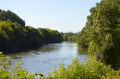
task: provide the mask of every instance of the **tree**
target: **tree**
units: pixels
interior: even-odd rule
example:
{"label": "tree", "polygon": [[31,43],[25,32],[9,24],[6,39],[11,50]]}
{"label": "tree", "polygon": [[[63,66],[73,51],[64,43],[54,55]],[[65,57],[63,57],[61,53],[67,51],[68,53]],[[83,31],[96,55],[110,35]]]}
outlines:
{"label": "tree", "polygon": [[9,20],[8,19],[12,21],[13,22],[18,22],[16,23],[21,24],[22,27],[25,27],[25,21],[23,20],[17,15],[9,10],[5,11],[0,9],[0,20],[5,21]]}
{"label": "tree", "polygon": [[120,52],[119,54],[120,50],[120,9],[119,4],[120,6],[120,0],[101,0],[101,2],[96,4],[97,5],[90,10],[91,15],[90,15],[87,17],[88,21],[87,20],[85,28],[81,31],[79,35],[80,35],[79,39],[79,44],[86,47],[86,45],[89,46],[89,52],[95,54],[97,58],[98,59],[107,64],[108,65],[113,65],[111,66],[115,69],[118,69],[120,66]]}

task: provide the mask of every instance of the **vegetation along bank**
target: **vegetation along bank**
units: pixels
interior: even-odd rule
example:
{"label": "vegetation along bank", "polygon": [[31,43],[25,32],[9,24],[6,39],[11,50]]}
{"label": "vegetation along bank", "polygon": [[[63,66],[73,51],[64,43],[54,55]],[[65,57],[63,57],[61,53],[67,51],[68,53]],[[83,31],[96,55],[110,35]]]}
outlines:
{"label": "vegetation along bank", "polygon": [[12,53],[18,52],[20,51],[24,51],[29,49],[33,49],[40,46],[44,44],[53,43],[61,42],[62,40],[62,36],[58,31],[54,30],[47,29],[43,28],[39,28],[37,29],[31,26],[25,26],[25,21],[20,18],[19,16],[12,12],[8,10],[9,11],[0,10],[0,51],[7,54]]}
{"label": "vegetation along bank", "polygon": [[[120,65],[120,0],[101,0],[101,2],[100,3],[96,3],[96,6],[90,9],[90,14],[87,18],[87,20],[86,25],[78,35],[76,39],[78,44],[81,48],[88,48],[89,53],[91,56],[92,57],[88,57],[86,61],[83,63],[79,63],[78,59],[74,59],[66,68],[63,66],[63,63],[60,63],[60,68],[57,70],[55,69],[52,74],[50,74],[47,76],[40,73],[30,74],[26,71],[24,67],[19,66],[15,66],[16,69],[13,69],[16,71],[10,72],[9,71],[11,68],[7,58],[0,54],[1,58],[0,65],[1,63],[0,72],[0,78],[26,78],[30,79],[31,78],[35,78],[36,75],[40,75],[42,79],[120,79],[120,69],[119,71]],[[4,27],[0,29],[0,40],[4,41],[0,43],[5,43],[5,44],[9,50],[12,48],[11,50],[15,49],[17,50],[12,44],[22,48],[21,44],[20,44],[16,41],[12,42],[14,41],[12,40],[17,39],[17,35],[15,38],[14,37],[14,31],[17,30],[18,34],[20,34],[21,37],[24,37],[24,34],[29,37],[29,33],[27,32],[28,28],[30,30],[31,27],[27,27],[21,26],[21,24],[20,23],[23,22],[22,20],[19,24],[18,22],[14,22],[14,20],[3,20],[5,21],[1,21],[1,25],[5,26]],[[36,32],[34,28],[34,30],[33,35],[36,37],[37,34],[38,33],[42,34],[38,28]],[[17,29],[18,28],[24,29],[24,31],[22,32]],[[20,43],[26,40],[20,40],[18,39],[19,41]],[[11,27],[7,28],[6,28],[10,23]],[[31,42],[29,43],[36,44],[35,41]],[[38,41],[39,44],[44,43]],[[13,35],[13,36],[9,37],[9,35]],[[5,29],[5,31],[3,30],[2,32],[2,29]],[[22,39],[26,39],[24,38],[19,38]],[[36,33],[36,35],[34,35],[34,33]],[[34,40],[34,38],[30,39],[32,40],[33,39]],[[45,38],[44,36],[43,40]],[[36,39],[35,39],[36,41],[38,40]],[[8,47],[11,46],[13,47]],[[2,36],[2,40],[1,38]]]}

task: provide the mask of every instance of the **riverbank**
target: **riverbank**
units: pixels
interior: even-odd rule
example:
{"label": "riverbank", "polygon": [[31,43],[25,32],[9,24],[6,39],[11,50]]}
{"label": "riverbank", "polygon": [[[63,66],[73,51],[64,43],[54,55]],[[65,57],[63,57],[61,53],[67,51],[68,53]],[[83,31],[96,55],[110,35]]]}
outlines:
{"label": "riverbank", "polygon": [[[26,51],[27,50],[36,48],[41,46],[42,45],[51,43],[55,43],[62,42],[62,35],[56,30],[51,30],[47,28],[35,28],[31,26],[25,26],[25,21],[20,18],[19,16],[12,12],[8,10],[9,11],[0,10],[0,18],[1,16],[0,21],[0,52],[3,52],[5,54],[14,53],[22,51]],[[14,18],[13,16],[14,14]]]}

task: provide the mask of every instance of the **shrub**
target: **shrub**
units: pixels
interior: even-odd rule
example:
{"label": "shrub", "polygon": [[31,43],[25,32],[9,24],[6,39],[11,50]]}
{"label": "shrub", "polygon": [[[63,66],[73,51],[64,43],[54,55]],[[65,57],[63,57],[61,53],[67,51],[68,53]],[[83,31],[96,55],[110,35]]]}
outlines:
{"label": "shrub", "polygon": [[36,76],[40,76],[40,79],[120,79],[120,71],[116,71],[114,70],[109,66],[107,66],[99,61],[96,61],[95,57],[93,58],[87,58],[85,62],[81,63],[80,64],[78,58],[73,59],[71,63],[71,64],[68,65],[67,68],[65,68],[63,63],[60,63],[60,66],[58,70],[56,69],[51,73],[47,76],[44,75],[38,72],[37,72],[33,74],[29,73],[31,72],[26,71],[26,68],[24,67],[22,67],[22,65],[21,61],[20,61],[13,66],[12,66],[10,62],[9,57],[5,57],[1,52],[0,55],[0,79],[36,79]]}
{"label": "shrub", "polygon": [[14,66],[12,66],[10,62],[9,57],[5,57],[1,52],[0,54],[0,79],[32,79],[36,77],[37,75],[41,75],[39,76],[43,77],[43,74],[37,72],[33,74],[29,73],[31,72],[26,71],[26,68],[24,67],[22,67],[22,63],[20,60],[17,64],[16,62]]}
{"label": "shrub", "polygon": [[118,71],[113,70],[110,66],[107,66],[100,62],[101,61],[96,61],[96,59],[94,58],[86,58],[88,59],[84,62],[80,64],[78,58],[76,58],[71,62],[72,63],[68,65],[67,68],[65,68],[63,63],[60,63],[60,66],[58,70],[55,69],[53,72],[52,78],[55,79],[99,79],[103,78],[104,79],[109,78],[107,79],[112,78],[116,77],[114,78],[120,78],[119,74],[120,72]]}

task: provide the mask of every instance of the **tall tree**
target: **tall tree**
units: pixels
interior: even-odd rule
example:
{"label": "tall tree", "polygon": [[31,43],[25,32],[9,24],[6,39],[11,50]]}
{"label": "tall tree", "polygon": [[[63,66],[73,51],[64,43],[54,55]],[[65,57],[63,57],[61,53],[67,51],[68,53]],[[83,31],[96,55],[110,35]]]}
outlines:
{"label": "tall tree", "polygon": [[101,0],[101,2],[96,4],[97,5],[90,10],[91,15],[87,17],[88,21],[86,24],[85,28],[80,32],[81,37],[80,38],[80,45],[82,42],[83,46],[86,40],[87,40],[89,47],[89,52],[95,54],[96,54],[97,59],[99,59],[103,62],[104,62],[108,65],[113,65],[111,66],[115,69],[118,69],[120,66],[120,61],[119,63],[120,59],[120,9],[119,4],[120,6],[120,0]]}

